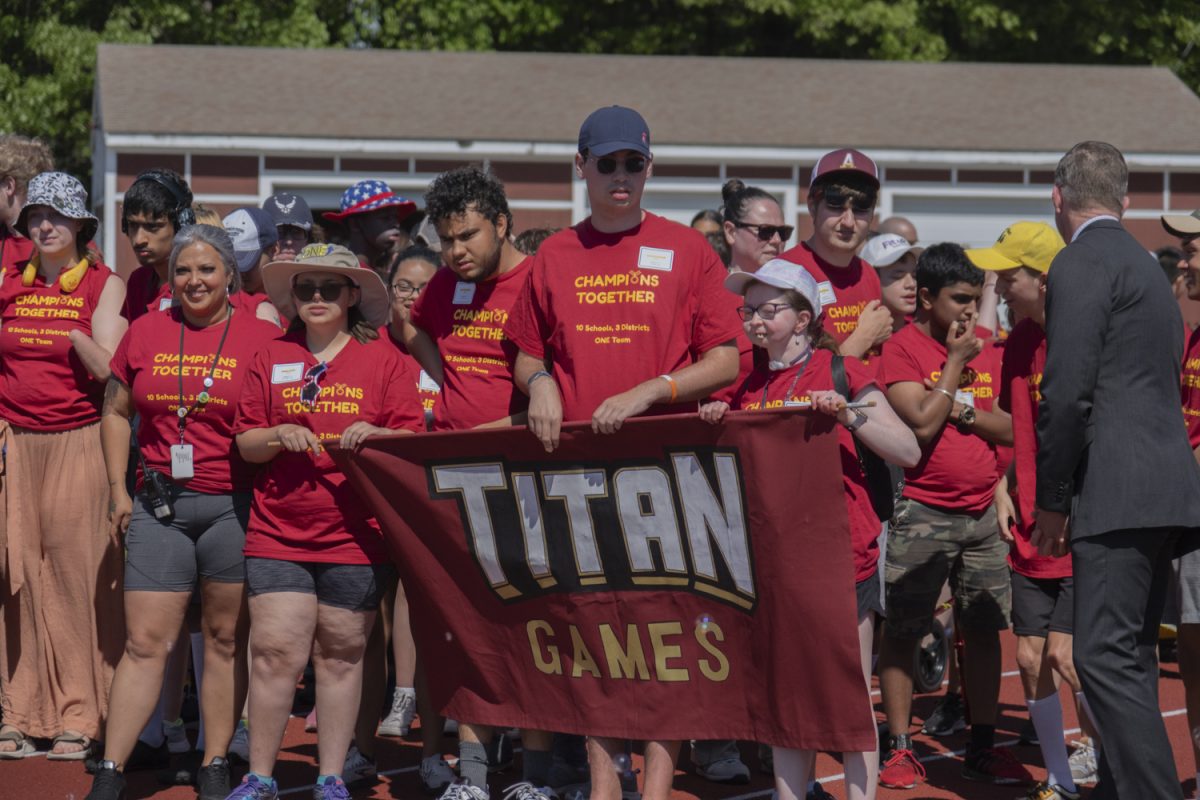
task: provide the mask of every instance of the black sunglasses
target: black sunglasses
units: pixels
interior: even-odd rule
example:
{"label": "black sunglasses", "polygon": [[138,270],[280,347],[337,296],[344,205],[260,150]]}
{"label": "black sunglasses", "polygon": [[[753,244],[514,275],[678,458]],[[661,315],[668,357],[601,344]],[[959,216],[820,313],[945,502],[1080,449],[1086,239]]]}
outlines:
{"label": "black sunglasses", "polygon": [[308,369],[304,376],[301,391],[301,402],[311,409],[324,390],[320,383],[327,371],[327,362],[319,362]]}
{"label": "black sunglasses", "polygon": [[792,308],[792,306],[786,303],[765,303],[758,306],[750,306],[746,305],[738,307],[737,311],[744,322],[750,322],[756,313],[763,321],[772,321],[778,313],[785,309]]}
{"label": "black sunglasses", "polygon": [[873,213],[875,206],[875,199],[856,199],[852,201],[844,195],[832,193],[826,193],[824,200],[829,210],[838,213],[843,213],[849,205],[855,215],[865,215]]}
{"label": "black sunglasses", "polygon": [[351,286],[348,282],[331,280],[319,284],[306,282],[293,284],[293,291],[298,300],[305,302],[310,302],[318,292],[323,300],[329,302],[336,302],[341,296],[343,291]]}
{"label": "black sunglasses", "polygon": [[[624,158],[624,169],[627,174],[637,174],[643,172],[647,164],[647,160],[644,156],[638,155],[633,155]],[[616,158],[609,156],[595,157],[596,166],[599,173],[607,175],[612,174],[616,171],[619,162]]]}
{"label": "black sunglasses", "polygon": [[731,223],[737,228],[742,228],[751,230],[760,241],[769,242],[776,234],[784,243],[791,238],[794,230],[794,226],[786,225],[770,225],[749,223],[734,221]]}

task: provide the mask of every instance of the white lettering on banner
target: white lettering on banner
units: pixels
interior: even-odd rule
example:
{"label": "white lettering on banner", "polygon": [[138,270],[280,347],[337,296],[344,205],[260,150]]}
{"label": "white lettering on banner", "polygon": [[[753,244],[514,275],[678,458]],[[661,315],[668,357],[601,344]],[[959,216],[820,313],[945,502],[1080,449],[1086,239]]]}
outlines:
{"label": "white lettering on banner", "polygon": [[692,450],[668,453],[661,462],[617,462],[585,467],[556,462],[513,464],[499,462],[427,465],[432,499],[456,501],[468,545],[494,592],[505,602],[557,592],[647,590],[664,589],[692,591],[748,611],[758,601],[739,458],[735,450]]}

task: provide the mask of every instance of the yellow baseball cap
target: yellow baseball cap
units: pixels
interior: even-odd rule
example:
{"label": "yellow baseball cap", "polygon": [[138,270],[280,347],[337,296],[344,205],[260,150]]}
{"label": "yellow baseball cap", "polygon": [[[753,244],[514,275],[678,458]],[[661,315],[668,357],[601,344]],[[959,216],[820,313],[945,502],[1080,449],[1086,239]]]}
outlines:
{"label": "yellow baseball cap", "polygon": [[1057,230],[1045,223],[1023,221],[1014,223],[1004,230],[992,247],[966,250],[966,255],[978,267],[985,270],[999,271],[1021,267],[1027,267],[1043,273],[1047,272],[1054,258],[1066,245]]}

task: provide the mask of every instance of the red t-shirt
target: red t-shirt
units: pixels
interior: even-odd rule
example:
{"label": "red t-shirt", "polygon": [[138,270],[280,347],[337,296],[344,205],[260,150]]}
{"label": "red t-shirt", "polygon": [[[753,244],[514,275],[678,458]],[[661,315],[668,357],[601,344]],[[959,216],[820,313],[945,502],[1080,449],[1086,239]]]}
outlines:
{"label": "red t-shirt", "polygon": [[[415,379],[387,340],[374,340],[363,345],[352,339],[329,364],[319,383],[323,390],[311,410],[301,403],[300,394],[306,372],[318,362],[309,351],[302,329],[269,342],[258,351],[244,384],[232,433],[293,423],[312,430],[320,440],[335,444],[348,426],[359,419],[379,427],[416,431],[423,430],[421,407],[416,395]],[[388,559],[378,525],[326,451],[316,454],[290,452],[282,450],[259,471],[255,480],[252,508],[244,552],[246,556],[308,562],[352,564],[386,563]]]}
{"label": "red t-shirt", "polygon": [[402,342],[391,335],[390,327],[386,325],[379,329],[380,338],[391,342],[396,348],[406,366],[412,374],[418,376],[417,385],[417,393],[422,405],[424,412],[426,427],[431,426],[435,411],[441,396],[441,391],[438,385],[421,366],[419,362],[407,349]]}
{"label": "red t-shirt", "polygon": [[[184,330],[182,392],[184,407],[189,409],[183,443],[192,445],[194,478],[178,482],[189,489],[210,495],[250,491],[257,466],[245,463],[235,445],[231,429],[242,387],[254,355],[267,342],[281,334],[277,327],[236,309],[228,321],[228,335],[225,322],[198,329],[188,324]],[[185,324],[178,308],[162,313],[144,314],[130,326],[110,362],[113,376],[131,388],[134,408],[139,416],[138,441],[143,459],[150,468],[171,477],[170,447],[180,443],[177,411],[180,405],[180,329]],[[196,396],[204,389],[203,380],[211,374],[213,385],[208,389],[209,401],[203,406],[196,406]],[[213,365],[223,335],[219,364]]]}
{"label": "red t-shirt", "polygon": [[[562,396],[564,420],[588,420],[602,401],[664,373],[671,373],[694,362],[706,351],[737,338],[742,326],[723,282],[726,271],[705,238],[695,231],[646,211],[640,225],[619,233],[602,233],[591,226],[590,218],[545,240],[534,259],[527,288],[505,329],[522,351],[539,358],[550,357]],[[693,403],[655,406],[647,414],[678,413],[696,408]]]}
{"label": "red t-shirt", "polygon": [[1190,334],[1183,361],[1181,374],[1182,406],[1191,445],[1194,449],[1200,445],[1200,328]]}
{"label": "red t-shirt", "polygon": [[[731,406],[735,410],[761,410],[781,407],[790,403],[811,402],[811,391],[833,390],[832,364],[833,354],[827,350],[815,350],[807,365],[797,365],[784,370],[772,371],[765,366],[756,368],[735,393]],[[844,490],[854,557],[856,583],[869,578],[875,573],[879,557],[878,538],[882,525],[872,506],[865,476],[857,455],[853,434],[843,426],[837,425]],[[859,360],[847,358],[844,363],[851,399],[867,389],[876,387],[874,375]]]}
{"label": "red t-shirt", "polygon": [[[997,479],[996,448],[976,435],[960,433],[952,423],[947,423],[922,450],[922,458],[915,468],[905,470],[906,483],[904,497],[955,513],[978,514],[991,504]],[[880,372],[887,387],[903,382],[913,382],[923,387],[926,379],[937,381],[946,362],[947,349],[914,324],[910,324],[891,336],[882,354]],[[959,401],[981,410],[991,411],[1001,370],[999,354],[995,348],[986,348],[964,368],[957,393]]]}
{"label": "red t-shirt", "polygon": [[22,274],[26,262],[15,262],[0,277],[0,417],[13,425],[45,432],[71,430],[99,421],[104,384],[92,378],[70,343],[69,332],[76,328],[92,336],[92,315],[108,280],[120,281],[104,264],[92,264],[74,291],[68,294],[62,291],[57,280],[47,286],[39,274],[33,286],[23,287]]}
{"label": "red t-shirt", "polygon": [[818,283],[823,307],[824,328],[839,344],[844,341],[856,330],[859,317],[869,301],[881,299],[881,284],[876,270],[855,255],[846,267],[839,267],[831,264],[820,257],[805,242],[781,254],[780,258],[804,267]]}
{"label": "red t-shirt", "polygon": [[999,407],[1012,415],[1013,437],[1013,461],[1016,478],[1015,497],[1019,517],[1009,561],[1014,571],[1031,578],[1060,578],[1072,576],[1070,555],[1056,557],[1040,556],[1030,541],[1034,521],[1036,476],[1038,404],[1041,398],[1040,387],[1046,359],[1045,331],[1034,320],[1021,320],[1007,338],[1002,365]]}
{"label": "red t-shirt", "polygon": [[514,268],[492,279],[477,283],[462,281],[449,269],[439,269],[411,308],[411,323],[430,336],[442,356],[444,377],[441,403],[435,409],[432,430],[459,430],[468,429],[526,410],[528,399],[512,382],[517,347],[507,338],[504,326],[524,289],[531,259],[525,258]]}

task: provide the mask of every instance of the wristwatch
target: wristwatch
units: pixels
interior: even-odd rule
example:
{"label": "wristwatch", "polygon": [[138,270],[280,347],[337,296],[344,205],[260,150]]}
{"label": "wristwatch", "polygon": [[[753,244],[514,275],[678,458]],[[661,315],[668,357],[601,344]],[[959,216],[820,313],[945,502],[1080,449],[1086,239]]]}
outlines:
{"label": "wristwatch", "polygon": [[971,430],[971,426],[976,422],[976,410],[971,406],[964,406],[959,413],[958,418],[955,424],[960,433],[968,434]]}
{"label": "wristwatch", "polygon": [[844,426],[848,431],[853,432],[857,431],[862,425],[866,423],[868,419],[867,415],[858,409],[852,409],[855,418],[848,424],[844,423]]}

